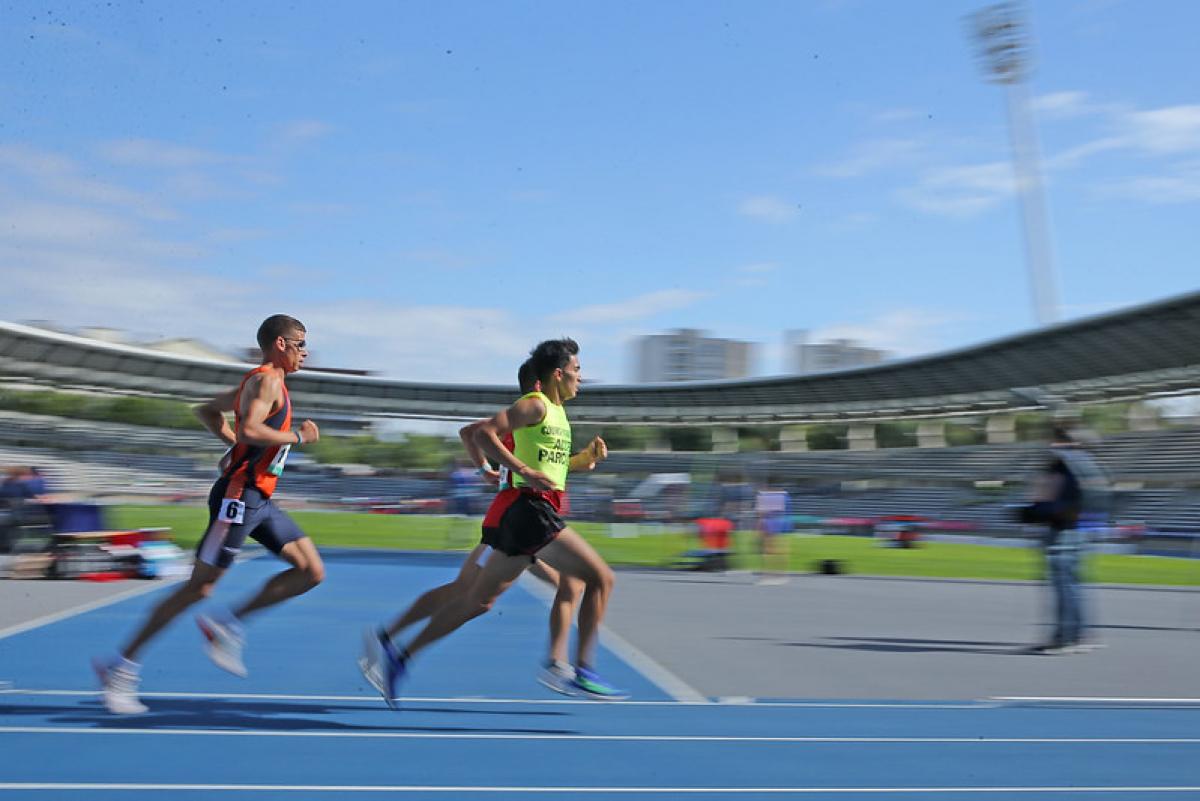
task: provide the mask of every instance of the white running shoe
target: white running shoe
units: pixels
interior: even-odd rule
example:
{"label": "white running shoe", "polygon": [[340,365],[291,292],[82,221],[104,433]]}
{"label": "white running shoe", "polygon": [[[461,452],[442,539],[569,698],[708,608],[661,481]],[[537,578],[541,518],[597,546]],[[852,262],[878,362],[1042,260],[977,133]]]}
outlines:
{"label": "white running shoe", "polygon": [[550,661],[542,669],[537,676],[537,680],[546,687],[561,694],[571,696],[575,695],[575,683],[576,675],[575,670],[571,665],[556,661]]}
{"label": "white running shoe", "polygon": [[112,713],[119,715],[134,715],[148,712],[148,707],[140,702],[137,694],[140,678],[138,671],[119,662],[105,663],[95,659],[92,664],[102,686],[104,706]]}
{"label": "white running shoe", "polygon": [[221,622],[203,614],[196,617],[197,623],[207,642],[207,653],[214,663],[220,668],[240,677],[246,677],[248,673],[243,661],[244,636],[241,625],[235,621]]}
{"label": "white running shoe", "polygon": [[364,632],[363,643],[363,650],[357,661],[360,671],[369,684],[379,692],[386,700],[388,696],[383,668],[384,656],[376,628],[369,628]]}

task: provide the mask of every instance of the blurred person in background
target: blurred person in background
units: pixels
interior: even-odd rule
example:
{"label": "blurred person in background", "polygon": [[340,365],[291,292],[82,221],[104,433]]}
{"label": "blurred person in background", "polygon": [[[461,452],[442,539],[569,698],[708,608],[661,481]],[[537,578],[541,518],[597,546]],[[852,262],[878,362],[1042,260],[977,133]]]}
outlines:
{"label": "blurred person in background", "polygon": [[1052,590],[1054,610],[1053,630],[1049,639],[1026,650],[1031,653],[1056,654],[1082,650],[1092,645],[1084,638],[1088,624],[1082,588],[1082,560],[1090,539],[1107,527],[1110,495],[1109,481],[1103,470],[1081,444],[1082,434],[1074,434],[1064,426],[1055,426],[1048,461],[1035,482],[1032,502],[1020,510],[1021,522],[1045,526],[1046,532],[1042,542],[1047,578]]}
{"label": "blurred person in background", "polygon": [[[387,627],[368,632],[359,666],[365,678],[391,703],[393,699],[385,662],[386,653],[395,651],[394,638],[407,627],[430,617],[447,604],[463,602],[476,580],[493,549],[481,540],[467,556],[454,580],[424,593]],[[575,608],[584,587],[583,581],[562,574],[541,560],[534,560],[528,571],[557,590],[549,614],[549,639],[548,658],[537,680],[559,693],[573,694],[569,680],[573,674],[568,658],[569,631]],[[511,474],[505,466],[495,471],[473,438],[484,421],[480,420],[460,428],[459,435],[465,450],[483,481],[502,490],[512,487]],[[522,397],[541,390],[531,360],[526,360],[518,370],[518,384]],[[511,433],[502,439],[502,443],[510,452],[515,448]]]}
{"label": "blurred person in background", "polygon": [[789,497],[787,492],[782,489],[771,487],[768,482],[759,490],[755,498],[761,567],[758,583],[762,585],[777,585],[785,583],[788,579],[788,563],[790,555],[786,536],[790,528],[790,520],[788,514]]}
{"label": "blurred person in background", "polygon": [[[140,714],[148,709],[137,697],[141,666],[138,660],[142,648],[179,615],[208,596],[235,559],[247,536],[254,539],[291,565],[266,582],[257,593],[229,615],[219,617],[201,616],[196,619],[207,641],[209,655],[218,667],[240,676],[247,675],[242,656],[244,637],[242,622],[247,615],[309,591],[324,580],[324,565],[313,543],[287,514],[273,504],[270,499],[292,446],[316,442],[320,436],[315,422],[306,419],[297,431],[292,429],[292,408],[284,377],[300,369],[307,354],[305,327],[294,317],[275,315],[266,319],[257,330],[257,341],[262,352],[262,363],[244,376],[240,385],[195,408],[196,415],[210,432],[231,447],[220,462],[221,474],[209,493],[209,526],[197,546],[197,556],[190,579],[160,603],[114,658],[93,662],[102,685],[105,706],[115,714]],[[227,411],[236,415],[233,428],[225,417]]]}
{"label": "blurred person in background", "polygon": [[49,493],[49,487],[46,479],[39,468],[33,466],[28,467],[27,484],[31,497],[36,500],[44,500]]}
{"label": "blurred person in background", "polygon": [[495,484],[496,480],[495,470],[489,475],[481,468],[474,467],[466,460],[459,458],[454,463],[447,477],[446,486],[446,511],[450,518],[446,538],[446,544],[449,549],[455,549],[474,539],[474,525],[470,517],[472,513],[472,502],[480,490],[481,479],[487,483]]}
{"label": "blurred person in background", "polygon": [[45,493],[45,483],[38,474],[35,468],[23,466],[15,466],[8,469],[3,483],[0,487],[0,497],[15,503],[21,503],[32,500]]}

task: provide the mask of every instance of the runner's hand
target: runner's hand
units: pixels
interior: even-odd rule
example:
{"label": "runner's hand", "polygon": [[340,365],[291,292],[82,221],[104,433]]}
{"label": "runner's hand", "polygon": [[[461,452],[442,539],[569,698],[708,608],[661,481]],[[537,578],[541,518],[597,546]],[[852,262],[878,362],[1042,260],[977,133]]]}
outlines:
{"label": "runner's hand", "polygon": [[319,441],[319,430],[317,424],[310,419],[306,419],[302,424],[300,428],[300,433],[303,439],[304,444],[310,444]]}
{"label": "runner's hand", "polygon": [[589,454],[590,462],[589,469],[593,469],[597,463],[607,458],[608,454],[607,445],[601,437],[597,436],[587,445],[587,450]]}
{"label": "runner's hand", "polygon": [[489,467],[480,470],[478,473],[484,483],[490,486],[495,487],[499,485],[499,481],[500,475],[498,471],[494,470]]}
{"label": "runner's hand", "polygon": [[218,473],[222,475],[227,471],[231,463],[231,457],[234,446],[230,445],[222,455],[218,463]]}

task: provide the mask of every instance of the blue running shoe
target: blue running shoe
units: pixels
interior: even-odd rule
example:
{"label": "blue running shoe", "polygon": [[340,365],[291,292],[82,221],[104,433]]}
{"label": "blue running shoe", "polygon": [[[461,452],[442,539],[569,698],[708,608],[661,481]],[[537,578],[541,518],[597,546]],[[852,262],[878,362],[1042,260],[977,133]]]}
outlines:
{"label": "blue running shoe", "polygon": [[380,694],[390,708],[396,709],[396,688],[406,671],[406,661],[396,649],[383,628],[373,630],[368,628],[364,636],[364,650],[357,663],[364,677]]}
{"label": "blue running shoe", "polygon": [[596,700],[621,700],[629,698],[629,694],[610,685],[606,682],[593,670],[578,665],[575,670],[575,677],[572,685],[579,693]]}
{"label": "blue running shoe", "polygon": [[398,686],[407,672],[407,657],[399,652],[383,630],[380,630],[381,646],[384,657],[383,662],[383,677],[386,690],[385,700],[392,709],[398,708],[397,693]]}

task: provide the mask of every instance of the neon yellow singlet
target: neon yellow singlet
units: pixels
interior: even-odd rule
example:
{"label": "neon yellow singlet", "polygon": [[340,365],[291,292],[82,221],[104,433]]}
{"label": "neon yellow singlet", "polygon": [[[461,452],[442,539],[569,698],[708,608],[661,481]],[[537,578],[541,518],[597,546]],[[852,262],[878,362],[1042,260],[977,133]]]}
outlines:
{"label": "neon yellow singlet", "polygon": [[[571,430],[563,406],[552,403],[542,392],[530,392],[521,399],[536,397],[542,401],[546,409],[545,417],[538,423],[513,431],[515,456],[524,464],[547,475],[559,491],[565,489],[571,450]],[[528,485],[522,477],[513,475],[513,484],[518,487]]]}

